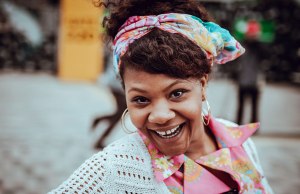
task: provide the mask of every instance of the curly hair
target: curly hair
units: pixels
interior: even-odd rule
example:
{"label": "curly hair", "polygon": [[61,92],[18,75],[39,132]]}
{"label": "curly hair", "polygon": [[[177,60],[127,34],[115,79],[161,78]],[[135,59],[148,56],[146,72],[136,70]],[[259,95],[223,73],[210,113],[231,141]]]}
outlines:
{"label": "curly hair", "polygon": [[[180,34],[174,34],[155,28],[153,30],[144,36],[130,44],[128,50],[121,58],[120,75],[123,81],[124,72],[126,68],[148,72],[148,73],[163,74],[176,78],[201,78],[202,76],[211,72],[211,60],[207,59],[206,55],[200,47],[187,38]],[[110,15],[104,18],[103,24],[107,31],[107,35],[113,40],[119,29],[129,17],[139,15],[157,15],[165,13],[183,13],[193,15],[198,17],[205,21],[212,21],[212,19],[202,5],[198,1],[192,0],[122,0],[118,1],[109,1],[101,4],[108,8]]]}

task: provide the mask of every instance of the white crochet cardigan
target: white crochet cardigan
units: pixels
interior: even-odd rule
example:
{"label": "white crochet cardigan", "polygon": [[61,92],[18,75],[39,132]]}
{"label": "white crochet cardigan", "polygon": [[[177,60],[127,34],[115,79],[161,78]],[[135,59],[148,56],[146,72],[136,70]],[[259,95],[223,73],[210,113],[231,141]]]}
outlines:
{"label": "white crochet cardigan", "polygon": [[[142,139],[137,133],[133,133],[107,146],[104,150],[99,152],[86,161],[64,182],[57,188],[49,193],[94,193],[117,194],[169,194],[170,192],[164,182],[159,182],[155,179],[151,163],[151,159],[147,149]],[[263,174],[261,166],[258,159],[255,147],[251,139],[248,139],[243,145],[243,146],[259,172]],[[272,193],[265,177],[263,183],[269,192]],[[231,125],[233,125],[225,120],[221,122]]]}

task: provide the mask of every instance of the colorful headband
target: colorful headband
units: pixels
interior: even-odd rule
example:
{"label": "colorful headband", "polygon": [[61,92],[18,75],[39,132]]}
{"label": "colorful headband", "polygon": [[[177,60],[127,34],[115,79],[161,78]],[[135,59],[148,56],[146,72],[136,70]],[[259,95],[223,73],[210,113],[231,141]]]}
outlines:
{"label": "colorful headband", "polygon": [[234,39],[227,30],[212,22],[203,22],[200,18],[187,14],[170,13],[153,16],[155,15],[145,16],[132,16],[121,26],[114,40],[114,66],[117,72],[119,71],[120,61],[120,57],[127,51],[128,47],[131,43],[145,35],[155,28],[158,28],[164,31],[172,33],[177,33],[181,34],[189,39],[199,46],[206,54],[209,59],[213,59],[213,62],[217,64],[222,64],[235,59],[244,53],[245,49]]}

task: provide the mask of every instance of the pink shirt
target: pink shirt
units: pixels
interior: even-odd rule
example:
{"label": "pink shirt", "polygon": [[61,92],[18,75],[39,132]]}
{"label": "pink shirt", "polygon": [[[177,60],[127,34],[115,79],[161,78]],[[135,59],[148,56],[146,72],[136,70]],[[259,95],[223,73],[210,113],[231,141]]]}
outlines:
{"label": "pink shirt", "polygon": [[260,194],[266,193],[264,186],[261,181],[263,177],[254,166],[242,145],[257,129],[260,125],[257,123],[234,127],[229,127],[218,121],[213,118],[211,118],[209,125],[218,145],[218,150],[205,156],[202,156],[195,160],[193,160],[183,154],[178,156],[170,157],[162,154],[146,136],[139,132],[150,154],[155,177],[159,181],[163,181],[167,186],[171,193],[198,194],[214,194],[227,192],[235,189],[241,193],[254,193]]}

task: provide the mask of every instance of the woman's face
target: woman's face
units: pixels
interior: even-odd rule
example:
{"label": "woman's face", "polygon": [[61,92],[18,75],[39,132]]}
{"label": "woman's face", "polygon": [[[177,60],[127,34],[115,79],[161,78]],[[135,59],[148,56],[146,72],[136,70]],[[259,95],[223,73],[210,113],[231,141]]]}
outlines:
{"label": "woman's face", "polygon": [[178,79],[169,77],[163,74],[150,74],[145,72],[128,69],[126,69],[124,73],[124,79],[126,98],[128,108],[131,119],[134,125],[145,135],[151,140],[160,151],[166,155],[171,156],[177,155],[189,152],[192,147],[196,145],[201,141],[204,131],[201,116],[202,101],[205,97],[205,88],[207,80],[207,75],[200,79]]}

